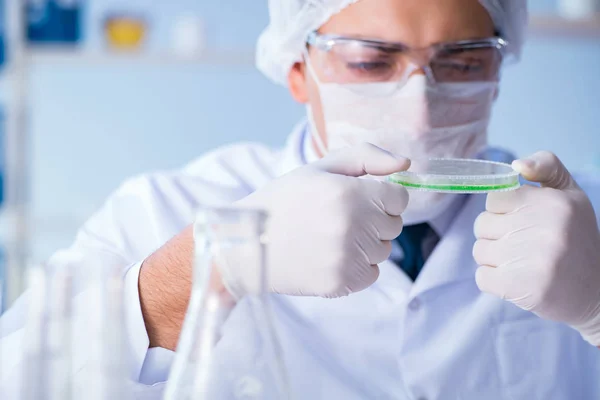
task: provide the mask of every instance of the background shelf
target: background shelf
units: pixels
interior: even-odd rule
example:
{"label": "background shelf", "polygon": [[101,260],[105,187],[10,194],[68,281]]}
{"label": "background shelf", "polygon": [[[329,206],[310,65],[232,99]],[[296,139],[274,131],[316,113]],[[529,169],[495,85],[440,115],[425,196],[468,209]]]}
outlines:
{"label": "background shelf", "polygon": [[[201,53],[189,56],[167,51],[160,52],[140,50],[141,51],[123,52],[111,50],[89,50],[74,46],[48,45],[30,45],[27,50],[28,60],[35,64],[103,65],[118,63],[132,63],[161,66],[196,65],[237,66],[253,66],[255,57],[253,50],[226,50],[206,49]],[[553,14],[541,15],[534,15],[530,16],[529,32],[531,36],[545,37],[543,36],[600,39],[600,14],[584,19],[570,19]]]}
{"label": "background shelf", "polygon": [[557,36],[583,38],[600,38],[600,14],[583,19],[570,19],[551,14],[545,15],[532,15],[530,18],[529,30],[530,34],[537,36]]}
{"label": "background shelf", "polygon": [[29,60],[34,63],[67,63],[71,65],[103,65],[111,63],[137,63],[160,66],[169,65],[208,65],[231,66],[249,66],[254,65],[254,55],[253,51],[231,50],[206,50],[201,53],[188,56],[172,52],[153,52],[140,50],[139,52],[97,51],[86,50],[71,46],[29,46],[28,51]]}

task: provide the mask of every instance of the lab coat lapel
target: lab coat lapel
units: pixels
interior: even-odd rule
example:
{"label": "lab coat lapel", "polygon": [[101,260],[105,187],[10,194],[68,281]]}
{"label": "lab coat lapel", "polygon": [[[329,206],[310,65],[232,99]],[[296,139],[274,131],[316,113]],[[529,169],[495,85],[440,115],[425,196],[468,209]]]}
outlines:
{"label": "lab coat lapel", "polygon": [[379,268],[380,272],[378,280],[372,285],[373,289],[380,291],[390,300],[398,302],[406,301],[413,285],[411,280],[395,263],[390,260],[387,260],[379,264]]}
{"label": "lab coat lapel", "polygon": [[440,286],[474,278],[477,266],[472,256],[472,249],[475,242],[473,231],[473,225],[476,218],[485,208],[486,196],[471,195],[466,201],[464,206],[459,212],[449,229],[427,261],[417,280],[412,287],[409,297],[413,298],[422,293]]}
{"label": "lab coat lapel", "polygon": [[304,137],[306,133],[306,122],[302,120],[294,129],[290,135],[282,152],[281,158],[274,168],[274,173],[277,178],[305,164],[303,153]]}

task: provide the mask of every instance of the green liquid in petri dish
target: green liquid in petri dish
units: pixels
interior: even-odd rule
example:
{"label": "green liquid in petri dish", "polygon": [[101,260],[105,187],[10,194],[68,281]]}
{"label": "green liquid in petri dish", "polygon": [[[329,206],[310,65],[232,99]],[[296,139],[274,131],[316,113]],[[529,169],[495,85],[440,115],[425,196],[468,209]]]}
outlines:
{"label": "green liquid in petri dish", "polygon": [[520,186],[519,175],[509,164],[484,160],[431,158],[413,160],[411,167],[413,171],[404,171],[392,174],[388,177],[389,181],[406,187],[421,190],[445,193],[477,193],[481,194],[493,192],[514,190]]}
{"label": "green liquid in petri dish", "polygon": [[494,185],[446,185],[426,184],[410,183],[404,182],[394,179],[390,179],[391,182],[399,184],[406,187],[412,188],[432,190],[452,191],[459,192],[490,192],[494,191],[507,190],[515,188],[519,186],[518,182],[514,183]]}

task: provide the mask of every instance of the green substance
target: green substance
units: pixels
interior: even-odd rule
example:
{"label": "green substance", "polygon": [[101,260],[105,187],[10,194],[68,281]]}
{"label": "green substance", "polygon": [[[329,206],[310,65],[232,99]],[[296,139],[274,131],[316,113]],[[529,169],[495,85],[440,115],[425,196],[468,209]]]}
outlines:
{"label": "green substance", "polygon": [[485,192],[517,188],[518,184],[517,182],[508,184],[490,185],[438,185],[420,184],[403,182],[392,178],[391,177],[390,181],[410,188],[415,188],[433,190],[456,191],[479,192]]}

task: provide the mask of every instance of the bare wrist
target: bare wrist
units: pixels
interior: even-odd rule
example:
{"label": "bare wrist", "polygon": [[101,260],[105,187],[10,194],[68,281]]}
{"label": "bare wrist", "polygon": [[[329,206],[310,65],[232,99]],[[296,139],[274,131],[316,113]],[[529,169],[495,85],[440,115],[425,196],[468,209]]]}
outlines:
{"label": "bare wrist", "polygon": [[[194,248],[193,231],[192,226],[189,226],[145,260],[141,268],[138,284],[141,307],[149,340],[149,348],[158,347],[175,350],[188,306],[191,292]],[[213,268],[210,283],[210,291],[218,294],[222,302],[231,306],[235,306],[235,300],[229,293],[224,285],[219,272],[217,268]]]}
{"label": "bare wrist", "polygon": [[189,300],[192,276],[193,244],[193,239],[191,227],[187,227],[144,261],[140,270],[139,287],[140,302],[151,347],[161,347],[171,350],[175,349]]}

